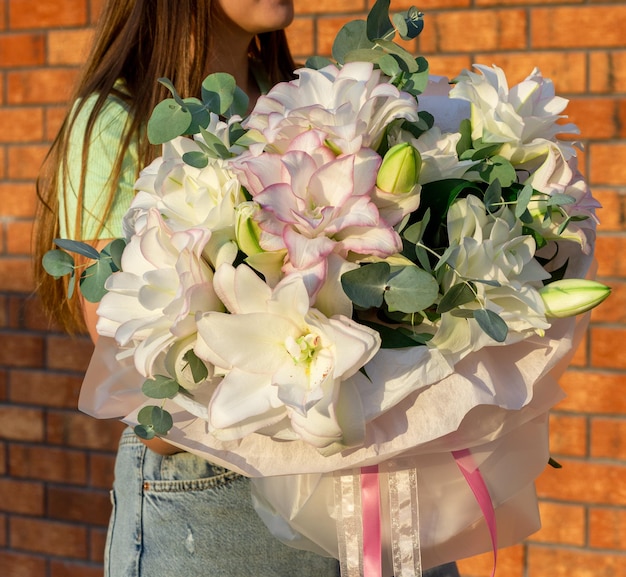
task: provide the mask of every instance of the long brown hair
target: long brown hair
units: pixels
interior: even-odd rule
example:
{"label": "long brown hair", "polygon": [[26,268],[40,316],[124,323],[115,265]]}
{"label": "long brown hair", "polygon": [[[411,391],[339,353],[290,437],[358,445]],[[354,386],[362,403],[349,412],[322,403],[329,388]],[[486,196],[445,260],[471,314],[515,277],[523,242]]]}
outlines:
{"label": "long brown hair", "polygon": [[[81,179],[78,192],[78,206],[82,204],[90,139],[96,119],[111,94],[128,103],[129,115],[125,135],[120,144],[106,194],[108,205],[100,220],[104,221],[112,204],[121,172],[123,159],[130,146],[137,146],[139,163],[137,172],[159,154],[159,149],[149,144],[145,134],[145,127],[155,105],[168,96],[167,90],[156,81],[161,77],[169,78],[182,96],[198,96],[211,49],[211,30],[220,16],[219,3],[208,0],[108,0],[103,7],[92,48],[75,88],[71,102],[76,104],[67,115],[48,153],[37,182],[39,200],[34,253],[35,280],[44,309],[69,333],[85,329],[78,294],[68,301],[66,279],[56,280],[45,272],[41,264],[43,255],[54,246],[52,241],[59,236],[58,190],[63,190],[62,174],[67,174],[68,145],[74,121],[88,96],[98,95],[89,117],[83,143]],[[260,34],[250,45],[251,55],[261,61],[272,83],[292,78],[295,66],[283,31]],[[66,224],[79,236],[82,228],[81,213],[78,209],[75,222]]]}

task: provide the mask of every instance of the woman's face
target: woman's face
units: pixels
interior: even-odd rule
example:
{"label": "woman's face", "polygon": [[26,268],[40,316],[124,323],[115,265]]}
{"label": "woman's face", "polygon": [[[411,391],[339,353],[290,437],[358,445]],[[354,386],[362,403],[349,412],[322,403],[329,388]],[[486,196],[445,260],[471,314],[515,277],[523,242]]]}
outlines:
{"label": "woman's face", "polygon": [[294,13],[293,0],[217,0],[222,12],[231,22],[246,32],[253,35],[282,29],[288,26],[293,19]]}

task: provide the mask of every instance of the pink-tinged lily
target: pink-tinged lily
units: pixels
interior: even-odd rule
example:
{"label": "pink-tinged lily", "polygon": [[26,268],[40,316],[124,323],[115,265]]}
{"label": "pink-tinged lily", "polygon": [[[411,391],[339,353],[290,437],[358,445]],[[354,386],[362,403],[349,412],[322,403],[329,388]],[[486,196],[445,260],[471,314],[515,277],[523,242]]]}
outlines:
{"label": "pink-tinged lily", "polygon": [[266,251],[288,250],[283,270],[285,274],[302,273],[312,298],[324,282],[327,270],[327,259],[331,253],[347,260],[355,255],[371,255],[383,258],[401,251],[401,239],[390,224],[380,217],[379,210],[372,200],[380,158],[373,150],[364,149],[355,155],[329,156],[321,134],[310,131],[294,141],[292,148],[282,155],[265,154],[242,159],[237,166],[248,183],[259,183],[251,188],[254,200],[262,209],[255,217],[262,232],[258,243]]}
{"label": "pink-tinged lily", "polygon": [[296,71],[299,77],[291,82],[278,84],[265,96],[260,97],[245,126],[259,132],[270,146],[269,150],[283,153],[297,135],[312,129],[323,131],[336,150],[346,154],[355,152],[364,147],[377,148],[389,123],[396,118],[404,118],[410,121],[417,121],[417,102],[410,94],[397,90],[370,62],[351,62],[340,68],[331,65],[319,70],[304,68]]}
{"label": "pink-tinged lily", "polygon": [[[364,377],[358,370],[375,355],[381,345],[378,333],[341,315],[329,318],[309,305],[309,297],[301,277],[294,275],[284,278],[273,290],[247,266],[222,265],[215,273],[214,284],[216,292],[223,299],[229,313],[206,313],[198,319],[198,341],[194,350],[199,357],[225,370],[225,376],[212,397],[209,408],[209,424],[212,434],[224,440],[238,439],[256,431],[284,438],[299,438],[323,451],[361,441],[364,433],[364,420],[359,418],[358,385]],[[341,406],[348,401],[351,405],[347,411]]]}

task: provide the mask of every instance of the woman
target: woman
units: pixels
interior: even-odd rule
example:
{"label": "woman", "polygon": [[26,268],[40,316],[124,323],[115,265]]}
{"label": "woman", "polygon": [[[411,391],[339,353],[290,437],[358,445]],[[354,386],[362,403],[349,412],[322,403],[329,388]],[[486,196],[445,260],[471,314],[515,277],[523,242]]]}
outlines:
{"label": "woman", "polygon": [[[54,237],[84,240],[100,248],[122,233],[122,217],[133,196],[133,184],[140,170],[161,152],[149,144],[144,132],[153,107],[168,95],[156,79],[167,76],[182,96],[197,96],[203,79],[211,72],[229,72],[250,98],[251,105],[271,84],[291,78],[294,67],[283,30],[293,19],[293,0],[109,0],[104,6],[92,50],[74,93],[75,103],[52,146],[39,182],[41,202],[36,259],[37,272],[43,304],[70,333],[87,329],[95,341],[96,306],[80,300],[78,294],[68,301],[66,287],[41,270],[41,256],[51,248]],[[286,547],[271,536],[253,510],[247,479],[177,449],[162,440],[141,441],[129,429],[123,434],[116,464],[112,514],[105,557],[106,577],[177,576],[334,576],[339,574],[338,562]]]}

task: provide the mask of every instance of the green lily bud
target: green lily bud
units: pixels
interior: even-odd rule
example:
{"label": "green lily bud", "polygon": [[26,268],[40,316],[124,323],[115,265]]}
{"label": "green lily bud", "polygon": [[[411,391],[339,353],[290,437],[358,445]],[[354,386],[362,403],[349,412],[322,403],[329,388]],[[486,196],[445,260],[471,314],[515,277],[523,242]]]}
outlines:
{"label": "green lily bud", "polygon": [[376,181],[376,186],[384,192],[395,194],[406,194],[412,191],[417,184],[421,170],[422,161],[421,156],[418,150],[408,143],[402,143],[394,146],[388,150],[383,159]]}
{"label": "green lily bud", "polygon": [[611,291],[610,287],[598,282],[584,279],[563,279],[549,284],[542,288],[539,292],[545,304],[547,317],[562,318],[573,316],[586,312],[597,306],[607,298]]}
{"label": "green lily bud", "polygon": [[242,203],[236,207],[235,226],[235,234],[238,246],[247,256],[264,252],[259,243],[261,230],[253,217],[260,209],[259,205],[252,201]]}

